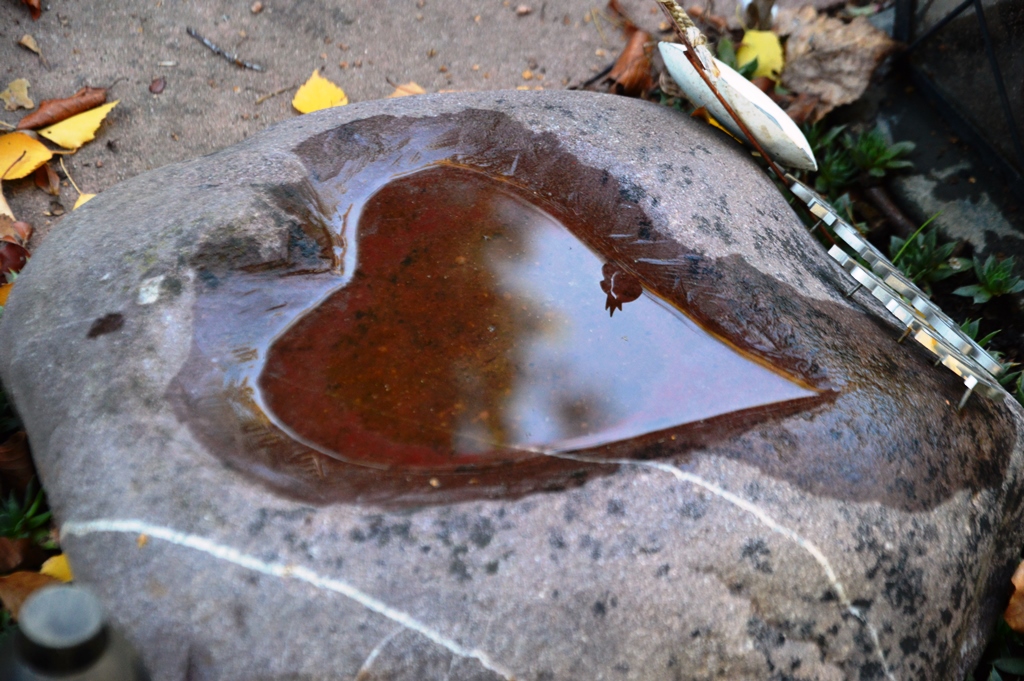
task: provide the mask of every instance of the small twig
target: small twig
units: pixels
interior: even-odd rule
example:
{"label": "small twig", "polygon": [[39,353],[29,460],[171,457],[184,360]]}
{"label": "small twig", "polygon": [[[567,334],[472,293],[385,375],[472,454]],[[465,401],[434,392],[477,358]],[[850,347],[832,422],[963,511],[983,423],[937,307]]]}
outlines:
{"label": "small twig", "polygon": [[3,121],[0,121],[0,126],[3,126],[7,128],[7,129],[14,130],[16,129],[16,126],[12,124],[7,123]]}
{"label": "small twig", "polygon": [[255,102],[256,105],[260,105],[265,101],[284,93],[296,87],[297,86],[293,84],[293,85],[285,87],[273,92],[260,96]]}
{"label": "small twig", "polygon": [[62,157],[60,157],[59,160],[60,165],[68,180],[69,180],[80,197],[83,193],[77,185],[67,170]]}
{"label": "small twig", "polygon": [[864,195],[883,215],[889,222],[898,236],[906,237],[913,233],[917,226],[915,222],[911,221],[889,196],[882,185],[878,185],[864,189]]}
{"label": "small twig", "polygon": [[256,71],[264,71],[264,68],[258,64],[244,61],[236,54],[231,54],[219,47],[190,27],[186,27],[186,32],[216,54],[221,56],[230,62],[241,68],[244,68]]}

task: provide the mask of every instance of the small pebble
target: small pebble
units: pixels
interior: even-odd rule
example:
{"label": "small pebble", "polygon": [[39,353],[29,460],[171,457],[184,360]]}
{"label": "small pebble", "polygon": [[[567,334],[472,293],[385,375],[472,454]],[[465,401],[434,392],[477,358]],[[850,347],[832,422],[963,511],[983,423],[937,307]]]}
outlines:
{"label": "small pebble", "polygon": [[259,14],[263,9],[263,3],[258,0],[249,7],[252,14]]}
{"label": "small pebble", "polygon": [[159,95],[163,92],[166,86],[166,79],[162,76],[153,79],[149,86],[149,91],[153,94]]}

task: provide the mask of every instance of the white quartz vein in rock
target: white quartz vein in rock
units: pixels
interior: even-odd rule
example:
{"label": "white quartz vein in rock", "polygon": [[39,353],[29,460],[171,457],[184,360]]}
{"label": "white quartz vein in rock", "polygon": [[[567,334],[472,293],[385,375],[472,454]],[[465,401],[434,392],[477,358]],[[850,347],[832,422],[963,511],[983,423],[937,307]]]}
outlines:
{"label": "white quartz vein in rock", "polygon": [[407,629],[400,627],[395,629],[384,637],[370,652],[357,672],[355,677],[355,681],[364,681],[376,659],[386,646],[400,633]]}
{"label": "white quartz vein in rock", "polygon": [[[304,581],[314,586],[343,594],[375,612],[419,633],[458,656],[476,659],[486,668],[512,680],[514,675],[493,661],[482,651],[468,649],[399,611],[339,580],[321,576],[306,568],[290,565],[267,563],[230,547],[217,544],[209,539],[136,520],[100,519],[89,521],[67,521],[61,529],[61,534],[80,536],[108,532],[143,534],[181,546],[201,551],[216,558],[265,574]],[[829,560],[817,545],[777,521],[758,506],[715,484],[670,464],[629,459],[602,459],[538,450],[537,453],[584,462],[626,466],[642,466],[670,474],[677,479],[700,487],[738,508],[749,513],[772,531],[787,538],[811,555],[822,569],[842,608],[860,622],[866,629],[888,679],[895,681],[880,643],[877,631],[860,609],[853,605]],[[386,645],[389,636],[378,647]],[[371,652],[368,663],[375,655]]]}
{"label": "white quartz vein in rock", "polygon": [[143,535],[179,546],[199,551],[217,559],[266,575],[303,581],[317,588],[335,592],[347,597],[368,609],[403,626],[423,636],[457,656],[475,659],[484,667],[510,681],[516,676],[494,661],[483,651],[467,648],[415,619],[409,614],[396,609],[341,580],[322,576],[307,568],[298,565],[266,562],[229,546],[219,544],[205,537],[186,533],[137,519],[97,519],[81,521],[66,521],[61,529],[61,536],[84,536],[101,533],[118,533]]}
{"label": "white quartz vein in rock", "polygon": [[631,459],[604,459],[550,452],[543,452],[550,456],[591,463],[612,464],[624,466],[641,466],[668,473],[680,481],[687,482],[702,488],[727,502],[752,515],[771,530],[789,539],[810,554],[822,569],[841,606],[865,627],[880,660],[887,679],[896,681],[890,670],[876,630],[861,610],[852,604],[843,585],[827,557],[814,543],[781,524],[756,505],[713,483],[670,464],[654,461],[643,461]]}

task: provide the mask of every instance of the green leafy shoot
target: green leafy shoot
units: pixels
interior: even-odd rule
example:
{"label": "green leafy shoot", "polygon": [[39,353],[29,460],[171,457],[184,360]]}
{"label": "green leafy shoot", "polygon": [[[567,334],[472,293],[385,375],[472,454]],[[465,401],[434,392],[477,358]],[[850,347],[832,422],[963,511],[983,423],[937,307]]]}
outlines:
{"label": "green leafy shoot", "polygon": [[818,173],[814,183],[816,191],[831,198],[845,191],[856,176],[857,170],[846,150],[839,147],[831,147],[820,157]]}
{"label": "green leafy shoot", "polygon": [[943,280],[965,269],[968,265],[963,259],[951,257],[958,244],[954,242],[938,245],[938,231],[934,229],[918,237],[918,233],[906,240],[896,236],[891,236],[889,249],[892,262],[909,278],[927,292],[930,292],[930,285]]}
{"label": "green leafy shoot", "polygon": [[912,167],[913,163],[900,157],[912,152],[915,147],[914,143],[908,141],[898,142],[890,145],[879,128],[863,132],[856,137],[848,134],[844,136],[844,144],[849,151],[853,164],[863,172],[872,177],[877,178],[885,177],[887,171]]}
{"label": "green leafy shoot", "polygon": [[892,263],[896,264],[904,252],[922,231],[942,213],[940,211],[929,218],[912,234],[910,238],[905,241],[898,251],[892,258]]}
{"label": "green leafy shoot", "polygon": [[757,58],[741,66],[737,62],[736,51],[734,43],[727,37],[722,37],[719,40],[716,50],[717,59],[738,72],[745,78],[749,80],[756,71],[758,66],[758,62]]}
{"label": "green leafy shoot", "polygon": [[985,348],[995,336],[999,334],[1001,330],[994,331],[979,339],[978,334],[980,323],[980,319],[967,319],[960,327],[968,337],[975,341],[980,347]]}
{"label": "green leafy shoot", "polygon": [[1015,383],[1019,384],[1022,374],[1022,370],[1013,370],[1020,365],[1015,362],[1004,361],[1002,352],[988,348],[993,338],[1002,331],[997,330],[979,338],[980,319],[967,319],[960,327],[964,333],[986,351],[1003,366],[1003,374],[998,378],[998,382],[1009,390]]}
{"label": "green leafy shoot", "polygon": [[0,502],[0,536],[12,539],[30,538],[37,543],[45,541],[48,534],[46,526],[52,516],[50,511],[42,512],[44,494],[41,488],[36,493],[34,481],[26,488],[24,502],[19,502],[13,491],[6,501]]}
{"label": "green leafy shoot", "polygon": [[[969,678],[979,681],[1000,681],[1005,678],[1000,672],[1011,675],[1012,679],[1024,672],[1024,642],[1018,634],[1011,629],[1003,619],[999,618],[995,631],[982,657],[981,663],[974,673],[983,673],[987,669],[991,670],[987,676],[976,676],[972,674]],[[1019,668],[1023,672],[1016,672]]]}
{"label": "green leafy shoot", "polygon": [[972,297],[975,304],[984,304],[994,297],[1024,291],[1024,281],[1019,277],[1013,275],[1015,261],[1013,257],[997,261],[994,255],[990,255],[983,263],[979,258],[975,257],[973,262],[974,270],[978,280],[977,284],[960,287],[952,292],[956,295]]}
{"label": "green leafy shoot", "polygon": [[816,157],[821,153],[827,150],[836,140],[846,127],[845,125],[835,126],[826,130],[823,123],[819,122],[811,125],[802,125],[801,129],[811,148]]}

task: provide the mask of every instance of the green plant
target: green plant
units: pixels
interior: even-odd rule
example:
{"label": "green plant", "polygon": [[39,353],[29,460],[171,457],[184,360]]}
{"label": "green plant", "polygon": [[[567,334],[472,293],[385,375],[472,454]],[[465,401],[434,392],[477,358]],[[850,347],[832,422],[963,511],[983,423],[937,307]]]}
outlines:
{"label": "green plant", "polygon": [[967,263],[964,259],[953,258],[952,254],[958,245],[956,241],[939,245],[937,229],[921,235],[921,230],[932,220],[934,216],[907,240],[895,236],[891,237],[889,250],[892,261],[905,275],[924,290],[930,293],[930,285],[943,280],[967,268]]}
{"label": "green plant", "polygon": [[737,64],[736,50],[732,40],[727,37],[723,37],[719,39],[716,51],[716,55],[719,60],[734,69],[744,77],[749,80],[758,67],[758,59],[755,58],[741,66]]}
{"label": "green plant", "polygon": [[959,296],[972,297],[975,304],[984,304],[994,297],[1006,294],[1024,291],[1024,281],[1019,277],[1012,275],[1016,260],[1012,257],[997,261],[994,255],[990,255],[983,263],[979,258],[975,257],[973,263],[978,283],[958,288],[952,292]]}
{"label": "green plant", "polygon": [[845,125],[836,126],[826,129],[822,123],[820,122],[811,125],[805,124],[800,126],[802,131],[816,157],[826,151],[836,141],[838,137],[846,127]]}
{"label": "green plant", "polygon": [[848,134],[844,136],[844,145],[849,151],[850,157],[854,165],[869,176],[877,178],[885,177],[886,171],[912,167],[912,162],[899,158],[912,151],[915,147],[914,143],[908,141],[898,142],[890,145],[879,128],[863,132],[856,137]]}
{"label": "green plant", "polygon": [[0,536],[12,539],[28,538],[38,543],[45,541],[48,534],[46,526],[52,516],[50,511],[42,511],[44,494],[42,488],[36,492],[33,480],[26,489],[24,501],[20,503],[13,491],[6,501],[0,502]]}
{"label": "green plant", "polygon": [[989,675],[980,677],[972,674],[969,678],[975,681],[999,681],[1024,675],[1024,641],[1000,618],[993,636],[983,654],[981,662],[975,672],[989,669]]}
{"label": "green plant", "polygon": [[827,149],[823,156],[820,156],[818,172],[814,182],[815,190],[832,198],[843,192],[855,178],[857,171],[845,149],[835,146]]}

